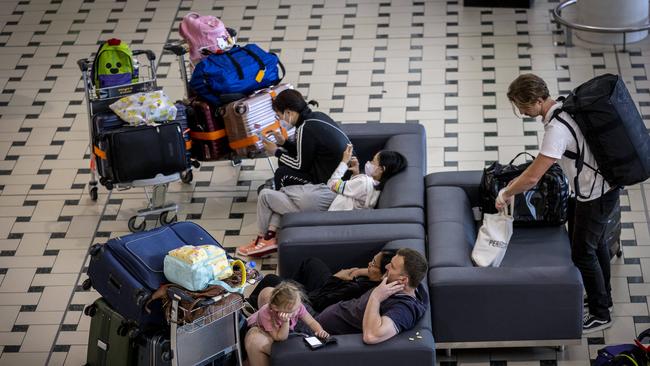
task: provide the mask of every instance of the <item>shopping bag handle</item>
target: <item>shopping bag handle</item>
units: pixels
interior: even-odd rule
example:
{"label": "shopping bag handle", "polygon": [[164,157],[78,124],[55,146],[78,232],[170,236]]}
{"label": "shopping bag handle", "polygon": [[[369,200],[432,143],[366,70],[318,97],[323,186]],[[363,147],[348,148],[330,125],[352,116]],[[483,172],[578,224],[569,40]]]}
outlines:
{"label": "shopping bag handle", "polygon": [[[499,214],[504,216],[508,216],[510,217],[514,216],[514,205],[515,197],[513,196],[509,204],[500,209],[499,210]],[[508,207],[509,209],[509,215],[508,212]]]}

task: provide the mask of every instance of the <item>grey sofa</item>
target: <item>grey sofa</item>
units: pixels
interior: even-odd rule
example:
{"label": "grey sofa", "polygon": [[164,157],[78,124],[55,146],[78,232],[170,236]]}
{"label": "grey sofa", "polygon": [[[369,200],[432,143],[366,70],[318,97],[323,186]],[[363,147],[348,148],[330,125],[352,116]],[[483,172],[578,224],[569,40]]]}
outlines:
{"label": "grey sofa", "polygon": [[389,180],[383,190],[378,201],[376,208],[372,210],[361,210],[341,212],[303,212],[284,215],[281,225],[283,230],[290,227],[324,226],[343,224],[383,223],[398,222],[416,223],[424,225],[424,183],[423,178],[426,173],[426,138],[423,126],[416,124],[390,123],[383,123],[379,125],[371,124],[354,124],[342,125],[342,129],[350,138],[354,146],[354,150],[362,168],[367,160],[371,160],[376,152],[383,149],[399,151],[407,158],[408,164],[406,169]]}
{"label": "grey sofa", "polygon": [[579,343],[582,332],[582,282],[579,272],[571,261],[569,239],[564,227],[530,228],[516,228],[500,268],[477,268],[471,264],[471,253],[479,224],[474,221],[472,207],[478,206],[481,171],[433,173],[425,178],[427,209],[427,244],[430,268],[429,279],[433,331],[438,348],[476,348],[480,347],[562,345]]}
{"label": "grey sofa", "polygon": [[[366,266],[369,258],[384,248],[393,249],[408,247],[425,254],[424,228],[418,224],[388,223],[383,225],[352,225],[312,228],[300,228],[284,235],[280,245],[280,276],[290,276],[302,260],[307,257],[317,257],[324,261],[333,271],[354,266],[359,267]],[[361,365],[392,366],[398,363],[413,365],[435,365],[434,341],[431,331],[431,319],[429,309],[413,330],[399,334],[387,341],[374,345],[363,344],[362,334],[337,335],[337,344],[314,351],[307,348],[301,337],[290,337],[287,341],[274,343],[271,354],[271,365],[307,365],[314,366],[345,365],[356,366]]]}

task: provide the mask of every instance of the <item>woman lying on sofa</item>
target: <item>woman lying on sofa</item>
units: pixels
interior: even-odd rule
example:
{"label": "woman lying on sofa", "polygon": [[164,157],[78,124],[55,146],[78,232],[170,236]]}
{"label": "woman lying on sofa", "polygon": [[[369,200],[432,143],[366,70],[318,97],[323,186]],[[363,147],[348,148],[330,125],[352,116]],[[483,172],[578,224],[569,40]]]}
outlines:
{"label": "woman lying on sofa", "polygon": [[[374,256],[365,268],[353,268],[343,269],[333,274],[328,266],[321,260],[317,258],[308,258],[302,261],[296,272],[289,278],[303,286],[308,302],[316,312],[320,312],[330,305],[339,302],[359,297],[370,289],[378,285],[386,272],[386,266],[391,260],[395,254],[395,250],[382,250]],[[272,289],[283,281],[281,277],[270,273],[264,277],[252,292],[247,301],[254,309],[258,309],[261,305],[268,302],[268,298]]]}
{"label": "woman lying on sofa", "polygon": [[[406,168],[407,164],[406,158],[400,152],[383,150],[374,155],[373,160],[366,163],[364,169],[364,174],[360,174],[358,160],[352,156],[353,145],[349,144],[343,154],[342,160],[326,184],[316,184],[296,185],[284,187],[277,191],[263,188],[258,197],[257,210],[258,236],[250,243],[237,249],[237,254],[247,256],[263,256],[277,250],[276,234],[282,215],[293,212],[308,211],[335,211],[372,208],[376,205],[381,190],[388,179]],[[341,179],[348,170],[353,173],[349,180]]]}

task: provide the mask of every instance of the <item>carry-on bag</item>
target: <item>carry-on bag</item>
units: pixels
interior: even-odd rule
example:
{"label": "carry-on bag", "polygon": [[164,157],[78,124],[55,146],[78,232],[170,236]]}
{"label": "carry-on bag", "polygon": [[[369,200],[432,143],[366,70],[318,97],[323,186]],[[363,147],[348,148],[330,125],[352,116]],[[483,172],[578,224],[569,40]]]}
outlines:
{"label": "carry-on bag", "polygon": [[185,142],[180,125],[173,122],[155,126],[124,127],[100,133],[93,148],[94,155],[99,159],[98,166],[104,166],[102,177],[111,183],[125,183],[137,180],[154,178],[157,174],[168,175],[185,171],[187,167]]}
{"label": "carry-on bag", "polygon": [[[553,164],[535,186],[529,190],[515,196],[515,201],[514,226],[554,226],[563,225],[567,220],[567,214],[569,195],[569,186],[567,178],[558,164]],[[495,202],[499,191],[506,186],[512,180],[519,176],[532,162],[515,165],[514,161],[524,153],[534,159],[533,155],[523,152],[517,155],[506,165],[495,162],[485,169],[480,183],[479,190],[482,201],[482,213],[487,214],[496,213]]]}
{"label": "carry-on bag", "polygon": [[[588,81],[578,87],[565,98],[558,98],[563,102],[562,107],[554,112],[553,117],[566,126],[577,141],[577,136],[573,128],[558,115],[563,111],[571,115],[582,133],[597,163],[597,172],[603,176],[610,186],[626,186],[635,184],[650,178],[650,136],[642,118],[622,79],[618,75],[604,74]],[[567,151],[563,155],[574,160],[577,171],[575,188],[577,197],[589,198],[588,192],[579,192],[578,177],[583,169],[588,168],[583,174],[593,174],[595,168],[584,164],[582,148],[578,145],[578,151]]]}
{"label": "carry-on bag", "polygon": [[108,305],[108,304],[103,298],[99,298],[95,302],[84,309],[84,313],[91,317],[87,349],[87,366],[136,365],[138,350],[132,343],[132,339],[137,328],[133,323],[129,322],[121,315]]}
{"label": "carry-on bag", "polygon": [[[222,106],[224,102],[221,97],[224,94],[241,93],[246,95],[263,88],[278,84],[284,76],[284,68],[277,55],[265,51],[255,44],[248,44],[243,47],[235,46],[227,52],[219,54],[212,54],[197,64],[189,83],[191,89],[202,99],[217,107]],[[278,68],[283,69],[281,77]]]}
{"label": "carry-on bag", "polygon": [[635,338],[633,344],[620,344],[607,346],[598,350],[596,359],[593,363],[594,366],[646,366],[650,361],[650,345],[645,344],[650,338],[650,329],[646,329]]}
{"label": "carry-on bag", "polygon": [[476,240],[471,255],[472,260],[474,264],[480,267],[499,267],[506,253],[513,231],[514,200],[509,205],[496,214],[483,214],[483,223],[478,232]]}
{"label": "carry-on bag", "polygon": [[134,340],[134,346],[138,349],[137,358],[137,365],[142,366],[167,366],[171,365],[171,361],[173,354],[168,329],[143,333]]}
{"label": "carry-on bag", "polygon": [[287,131],[276,118],[276,114],[272,107],[272,101],[276,95],[285,90],[294,88],[291,84],[279,84],[278,86],[260,90],[245,98],[235,102],[230,103],[221,109],[228,137],[230,147],[236,152],[238,156],[253,158],[262,154],[264,150],[262,140],[263,138],[268,137],[271,141],[275,142],[275,138],[267,133],[275,130],[282,133],[285,138],[290,138],[294,133],[295,127]]}
{"label": "carry-on bag", "polygon": [[202,101],[195,100],[191,102],[191,112],[188,118],[188,123],[190,130],[190,135],[192,142],[192,146],[191,153],[194,158],[200,161],[214,161],[221,160],[230,155],[232,151],[229,146],[225,128],[223,123],[223,119],[216,109],[207,103]]}
{"label": "carry-on bag", "polygon": [[149,305],[150,313],[145,309],[145,305],[153,292],[163,284],[168,282],[164,275],[163,268],[164,258],[170,250],[186,245],[219,244],[211,235],[197,224],[190,222],[178,222],[168,226],[164,226],[148,231],[140,232],[111,239],[104,244],[95,244],[90,249],[91,258],[88,273],[89,278],[88,282],[84,282],[84,288],[94,287],[106,300],[110,305],[126,318],[144,326],[148,325],[161,326],[164,322],[160,303],[155,302]]}

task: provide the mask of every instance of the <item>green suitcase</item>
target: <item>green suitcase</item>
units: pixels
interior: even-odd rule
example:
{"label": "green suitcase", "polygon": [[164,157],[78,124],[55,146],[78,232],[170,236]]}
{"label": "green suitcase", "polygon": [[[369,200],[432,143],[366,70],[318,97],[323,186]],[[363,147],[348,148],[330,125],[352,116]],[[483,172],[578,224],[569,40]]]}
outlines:
{"label": "green suitcase", "polygon": [[84,313],[92,318],[90,326],[89,337],[87,351],[87,366],[125,366],[137,364],[137,346],[130,339],[136,335],[137,328],[127,322],[124,318],[108,305],[102,297],[84,309]]}

